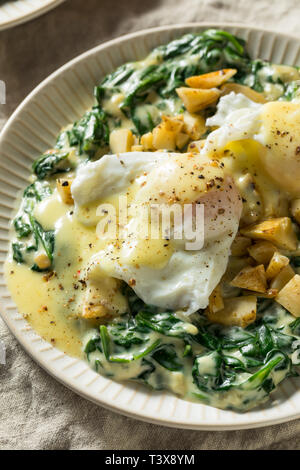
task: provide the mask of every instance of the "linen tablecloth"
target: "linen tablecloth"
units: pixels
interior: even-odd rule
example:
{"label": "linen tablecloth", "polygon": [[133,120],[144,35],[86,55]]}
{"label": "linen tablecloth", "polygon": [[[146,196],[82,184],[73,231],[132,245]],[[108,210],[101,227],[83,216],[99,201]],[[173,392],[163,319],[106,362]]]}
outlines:
{"label": "linen tablecloth", "polygon": [[[167,450],[175,449],[186,450],[209,449],[300,449],[300,420],[262,429],[225,432],[204,432],[165,428],[127,418],[99,407],[85,400],[58,383],[29,358],[0,319],[0,338],[7,348],[7,364],[0,367],[0,449],[152,449]],[[107,40],[126,33],[154,26],[180,22],[207,21],[224,21],[244,23],[267,27],[279,31],[299,34],[299,18],[300,8],[298,0],[91,0],[68,0],[50,13],[18,27],[0,33],[0,78],[7,84],[7,105],[0,105],[0,127],[20,102],[39,82],[64,63],[82,52]]]}

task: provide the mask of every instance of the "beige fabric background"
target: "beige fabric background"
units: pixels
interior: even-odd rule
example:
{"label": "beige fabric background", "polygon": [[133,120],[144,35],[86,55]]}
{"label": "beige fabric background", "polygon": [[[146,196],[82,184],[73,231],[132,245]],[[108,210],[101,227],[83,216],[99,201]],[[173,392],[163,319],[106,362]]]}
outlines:
{"label": "beige fabric background", "polygon": [[[211,449],[300,449],[300,420],[263,429],[215,433],[172,429],[144,423],[117,415],[84,400],[55,381],[28,357],[0,320],[0,339],[4,341],[7,349],[7,364],[0,367],[0,449],[178,449],[182,450]],[[88,49],[104,41],[129,32],[153,26],[182,22],[203,21],[230,21],[265,26],[279,31],[299,34],[300,0],[69,0],[51,12],[22,26],[0,33],[0,78],[7,83],[7,104],[0,107],[2,125],[23,98],[43,79],[65,62]]]}

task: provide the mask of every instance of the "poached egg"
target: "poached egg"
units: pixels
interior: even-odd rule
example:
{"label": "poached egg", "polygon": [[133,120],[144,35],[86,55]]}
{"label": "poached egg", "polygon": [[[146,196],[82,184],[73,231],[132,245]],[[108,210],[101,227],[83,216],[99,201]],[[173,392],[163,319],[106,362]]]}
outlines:
{"label": "poached egg", "polygon": [[[106,155],[99,160],[82,166],[72,185],[72,193],[75,203],[75,212],[79,220],[94,229],[104,218],[107,222],[95,231],[101,243],[101,250],[88,261],[86,268],[87,280],[90,276],[101,284],[105,278],[109,277],[122,280],[129,284],[144,302],[166,309],[179,310],[189,314],[207,307],[210,294],[217,285],[226,270],[231,245],[237,232],[242,208],[241,198],[231,178],[224,173],[223,164],[199,154],[178,154],[163,152],[133,152],[115,155]],[[195,229],[195,237],[203,230],[203,243],[198,247],[190,249],[188,244],[192,239],[182,230],[182,238],[175,236],[182,229],[183,219],[171,214],[170,219],[170,229],[166,233],[161,226],[161,207],[189,207],[184,217],[189,219],[190,225],[194,227],[197,209],[201,204],[204,209],[202,223]],[[125,197],[128,211],[127,219],[123,220],[120,211],[120,200]],[[145,219],[145,212],[149,212],[154,205],[159,214],[155,221]],[[141,237],[138,228],[149,228],[146,236]],[[117,230],[112,235],[111,222],[116,222]],[[156,229],[156,237],[151,237],[152,229]]]}
{"label": "poached egg", "polygon": [[249,140],[255,141],[260,145],[255,148],[260,159],[260,163],[267,176],[275,183],[276,187],[294,196],[300,196],[299,180],[300,176],[300,136],[299,132],[300,120],[300,102],[275,101],[264,104],[255,103],[240,93],[232,92],[221,98],[218,104],[216,114],[206,121],[207,126],[217,126],[217,129],[210,133],[201,152],[204,155],[216,156],[229,144],[236,141]]}

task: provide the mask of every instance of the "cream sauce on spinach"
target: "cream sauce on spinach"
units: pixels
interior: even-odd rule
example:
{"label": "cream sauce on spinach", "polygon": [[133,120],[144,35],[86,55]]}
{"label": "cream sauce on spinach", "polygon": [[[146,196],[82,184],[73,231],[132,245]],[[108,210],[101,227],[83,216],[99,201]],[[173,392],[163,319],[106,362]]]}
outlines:
{"label": "cream sauce on spinach", "polygon": [[132,313],[108,325],[87,332],[84,339],[86,355],[89,361],[98,372],[117,380],[130,380],[142,382],[157,390],[167,389],[190,400],[198,400],[215,407],[244,411],[266,400],[273,389],[286,377],[296,375],[294,366],[300,364],[300,347],[299,343],[300,319],[296,320],[281,307],[268,300],[260,300],[259,313],[256,322],[245,329],[238,327],[225,327],[209,324],[201,312],[193,315],[192,324],[182,320],[172,312],[160,312],[157,308],[141,304],[141,302],[132,292],[128,292]]}

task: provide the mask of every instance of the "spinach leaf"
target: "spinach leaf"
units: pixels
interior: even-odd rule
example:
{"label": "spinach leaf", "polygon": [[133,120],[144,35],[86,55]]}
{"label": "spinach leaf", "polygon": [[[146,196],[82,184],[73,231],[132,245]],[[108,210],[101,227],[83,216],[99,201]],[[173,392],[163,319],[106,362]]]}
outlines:
{"label": "spinach leaf", "polygon": [[290,101],[295,98],[298,94],[299,88],[299,81],[293,81],[286,84],[284,86],[284,93],[282,97],[282,99],[285,99],[286,101]]}
{"label": "spinach leaf", "polygon": [[84,351],[87,356],[88,360],[91,353],[96,351],[97,350],[101,352],[102,352],[100,337],[97,335],[94,336],[94,337],[89,340],[85,346]]}
{"label": "spinach leaf", "polygon": [[267,310],[268,310],[272,302],[270,299],[258,298],[257,301],[257,313],[259,313],[259,314],[263,313]]}
{"label": "spinach leaf", "polygon": [[221,380],[222,372],[221,368],[223,363],[221,355],[216,351],[210,351],[196,357],[194,363],[192,370],[193,381],[197,386],[200,390],[207,392],[218,389]]}
{"label": "spinach leaf", "polygon": [[48,183],[47,182],[35,181],[35,182],[31,184],[24,190],[23,197],[26,201],[30,199],[36,202],[38,202],[49,196],[52,192],[50,187]]}
{"label": "spinach leaf", "polygon": [[293,333],[294,334],[298,336],[300,336],[300,318],[297,318],[297,319],[289,324],[290,328]]}
{"label": "spinach leaf", "polygon": [[95,156],[96,152],[100,149],[106,147],[109,143],[109,134],[108,117],[107,115],[100,106],[94,106],[91,111],[86,112],[82,118],[79,121],[75,122],[72,128],[68,133],[69,144],[72,146],[78,146],[79,155],[85,153],[91,158]]}
{"label": "spinach leaf", "polygon": [[17,234],[17,237],[20,238],[24,238],[31,234],[32,233],[32,229],[30,223],[27,222],[24,216],[25,214],[23,216],[19,216],[15,218],[13,222],[14,228]]}
{"label": "spinach leaf", "polygon": [[56,141],[55,148],[60,150],[69,147],[69,137],[70,131],[68,130],[63,130],[58,136]]}
{"label": "spinach leaf", "polygon": [[54,150],[45,153],[41,156],[33,163],[32,168],[34,173],[40,181],[48,177],[54,175],[58,173],[65,172],[71,170],[68,167],[69,162],[67,159],[70,153],[66,152],[62,152],[59,150]]}
{"label": "spinach leaf", "polygon": [[[277,350],[273,350],[268,353],[266,357],[264,366],[262,367],[256,372],[243,382],[237,387],[245,390],[252,390],[264,386],[265,381],[266,381],[271,373],[279,369],[287,369],[288,374],[291,368],[291,362],[289,358],[282,352]],[[270,388],[270,380],[267,383],[267,391],[269,394]],[[273,384],[271,388],[273,388]]]}
{"label": "spinach leaf", "polygon": [[197,324],[198,332],[194,339],[200,344],[204,346],[206,348],[210,350],[217,350],[221,347],[221,343],[218,337],[214,334],[213,329],[210,330],[203,325],[199,324]]}
{"label": "spinach leaf", "polygon": [[15,242],[11,244],[13,245],[12,246],[13,258],[17,263],[23,263],[24,261],[23,255],[22,254],[23,244]]}
{"label": "spinach leaf", "polygon": [[260,358],[260,355],[261,353],[259,344],[257,340],[257,337],[253,338],[248,342],[239,348],[239,350],[243,356],[244,356],[248,359],[249,358]]}
{"label": "spinach leaf", "polygon": [[258,333],[258,340],[261,353],[264,357],[268,352],[274,348],[274,344],[273,339],[271,333],[269,329],[266,325],[262,325],[258,330],[257,335]]}
{"label": "spinach leaf", "polygon": [[205,62],[207,67],[212,66],[219,68],[225,63],[229,65],[247,66],[249,57],[245,49],[245,41],[225,31],[211,29],[199,34],[190,33],[185,35],[181,38],[175,40],[164,46],[161,46],[155,50],[157,53],[161,54],[164,60],[174,59],[186,54],[193,55],[198,54]]}
{"label": "spinach leaf", "polygon": [[109,360],[110,356],[110,339],[107,328],[105,325],[101,325],[100,328],[100,334],[101,342],[103,350],[106,360]]}
{"label": "spinach leaf", "polygon": [[99,100],[103,98],[104,90],[107,89],[113,89],[123,83],[132,75],[134,71],[134,67],[132,63],[128,63],[123,65],[118,68],[113,72],[105,77],[102,82],[103,88],[100,86],[95,89],[96,98]]}
{"label": "spinach leaf", "polygon": [[[250,68],[250,60],[244,48],[244,41],[224,31],[209,30],[199,34],[188,34],[165,45],[154,49],[149,58],[150,65],[140,68],[138,63],[131,63],[121,66],[114,72],[106,77],[95,90],[95,96],[100,107],[102,107],[105,100],[110,99],[115,94],[121,94],[125,97],[119,107],[126,116],[132,120],[138,134],[142,134],[151,130],[156,124],[150,111],[147,122],[142,122],[138,115],[137,110],[140,104],[146,105],[147,99],[153,92],[160,97],[170,99],[174,102],[180,103],[175,91],[177,87],[183,86],[187,77],[215,70],[222,67],[236,67],[240,73],[246,73]],[[160,110],[158,101],[156,108]]]}
{"label": "spinach leaf", "polygon": [[154,341],[151,345],[143,349],[139,352],[133,355],[132,359],[130,360],[135,360],[140,359],[145,357],[154,351],[159,346],[160,342],[159,338],[158,340]]}
{"label": "spinach leaf", "polygon": [[[147,345],[148,338],[139,337],[139,341],[137,341],[137,336],[130,335],[131,331],[120,338],[119,331],[116,332],[117,325],[106,327],[108,326],[102,325],[100,327],[100,337],[102,348],[105,358],[108,362],[119,363],[129,363],[143,358],[151,353],[160,344],[160,340],[154,341],[151,345]],[[126,351],[136,345],[142,345],[139,350],[135,349],[132,352],[122,351],[123,346]],[[113,335],[110,334],[112,331]]]}
{"label": "spinach leaf", "polygon": [[128,92],[121,106],[121,110],[127,115],[129,116],[131,115],[130,111],[133,107],[138,101],[143,101],[144,97],[148,95],[151,90],[156,89],[163,83],[166,76],[163,70],[159,71],[159,67],[155,66],[149,66],[149,67],[135,74],[135,81],[131,85],[128,90]]}
{"label": "spinach leaf", "polygon": [[173,313],[170,312],[154,313],[145,310],[139,312],[136,317],[136,321],[138,325],[147,327],[151,329],[167,336],[172,336],[182,338],[188,337],[187,328],[188,323],[181,320],[176,317]]}
{"label": "spinach leaf", "polygon": [[[51,263],[53,262],[53,257],[55,241],[54,231],[45,231],[41,225],[37,222],[33,216],[33,212],[36,204],[51,194],[51,189],[49,183],[37,180],[26,188],[24,191],[20,209],[16,217],[13,222],[13,225],[18,239],[25,240],[22,244],[17,242],[12,243],[13,259],[19,263],[30,262],[28,255],[30,252],[39,250],[40,243]],[[30,267],[35,271],[44,271],[44,269],[40,269],[35,263]]]}
{"label": "spinach leaf", "polygon": [[179,360],[174,345],[169,344],[165,344],[160,346],[152,353],[152,358],[162,366],[170,371],[178,371],[182,370],[183,366]]}
{"label": "spinach leaf", "polygon": [[33,231],[36,237],[41,243],[48,257],[51,262],[53,261],[53,256],[55,241],[54,232],[53,230],[47,231],[45,231],[39,223],[34,219],[32,215],[30,215],[30,220],[32,228]]}
{"label": "spinach leaf", "polygon": [[132,318],[127,322],[120,322],[113,324],[108,327],[110,334],[115,344],[123,347],[126,349],[130,349],[133,345],[137,345],[142,344],[148,341],[148,338],[145,338],[143,334],[146,329],[140,329],[136,323]]}
{"label": "spinach leaf", "polygon": [[19,239],[25,238],[29,236],[32,232],[32,227],[29,218],[29,214],[33,211],[35,204],[51,194],[51,190],[49,184],[45,182],[36,181],[30,185],[24,190],[22,202],[21,207],[19,213],[14,220],[13,223],[14,228]]}
{"label": "spinach leaf", "polygon": [[[132,315],[135,315],[141,310],[145,307],[145,304],[128,285],[124,282],[122,286],[122,292],[125,297],[126,297],[129,309],[129,313]],[[157,311],[157,307],[153,307],[151,311],[156,312]],[[147,306],[147,311],[151,310],[151,306]]]}
{"label": "spinach leaf", "polygon": [[146,384],[148,384],[148,381],[151,374],[155,371],[155,367],[152,362],[151,362],[144,358],[142,358],[141,365],[144,370],[135,377],[132,378],[141,381]]}

